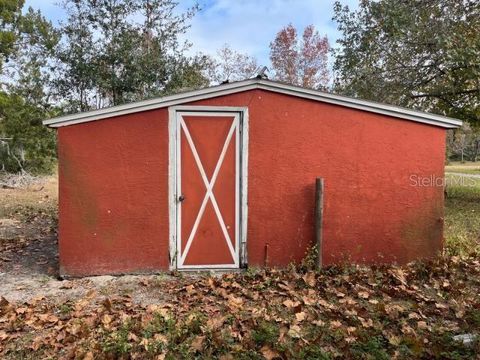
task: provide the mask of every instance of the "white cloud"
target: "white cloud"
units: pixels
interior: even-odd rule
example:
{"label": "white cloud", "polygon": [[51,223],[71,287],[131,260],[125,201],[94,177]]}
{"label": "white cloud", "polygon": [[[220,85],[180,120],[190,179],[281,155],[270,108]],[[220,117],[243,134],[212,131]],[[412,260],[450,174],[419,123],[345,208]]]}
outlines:
{"label": "white cloud", "polygon": [[[212,54],[225,43],[230,44],[232,48],[256,56],[263,65],[268,63],[269,44],[273,39],[276,33],[284,26],[290,23],[302,30],[306,25],[313,24],[321,34],[326,34],[333,47],[338,36],[336,25],[332,20],[334,0],[209,0],[200,3],[203,9],[192,21],[192,26],[186,36],[194,45],[191,51],[199,51]],[[359,0],[343,0],[342,3],[355,7]],[[186,8],[194,4],[194,0],[182,1],[182,6]]]}
{"label": "white cloud", "polygon": [[[335,23],[331,20],[333,15],[333,0],[179,0],[181,10],[192,6],[198,1],[202,9],[192,20],[192,26],[184,37],[193,43],[192,53],[201,52],[213,55],[223,44],[228,43],[233,49],[250,54],[258,58],[260,64],[268,64],[269,43],[273,40],[276,33],[284,26],[291,23],[299,29],[303,29],[306,25],[313,24],[321,34],[326,34],[330,41],[331,46],[335,46],[335,41],[339,35]],[[55,23],[63,19],[65,15],[63,11],[57,4],[60,0],[27,0],[25,4],[41,10],[44,15]],[[360,0],[342,0],[341,2],[355,8]]]}

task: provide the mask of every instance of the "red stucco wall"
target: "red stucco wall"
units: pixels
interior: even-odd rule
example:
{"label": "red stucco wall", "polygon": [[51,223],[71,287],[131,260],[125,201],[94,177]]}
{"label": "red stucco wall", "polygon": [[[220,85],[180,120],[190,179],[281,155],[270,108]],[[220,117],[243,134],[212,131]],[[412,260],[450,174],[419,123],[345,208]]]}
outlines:
{"label": "red stucco wall", "polygon": [[[283,266],[293,261],[300,261],[313,241],[314,182],[316,177],[325,178],[324,264],[344,261],[367,262],[403,262],[436,254],[442,247],[443,187],[411,185],[417,178],[443,177],[445,131],[439,128],[384,116],[259,90],[255,90],[198,102],[194,104],[249,107],[248,234],[248,260],[250,265],[263,265],[265,260],[265,245],[268,244],[269,265]],[[60,220],[60,257],[62,272],[74,275],[144,271],[168,268],[168,115],[165,109],[59,128]]]}
{"label": "red stucco wall", "polygon": [[120,119],[99,121],[61,128],[58,132],[59,178],[59,252],[61,273],[73,275],[98,274],[156,270],[169,267],[168,253],[169,242],[168,227],[168,135],[167,110],[163,109],[158,111],[124,116]]}

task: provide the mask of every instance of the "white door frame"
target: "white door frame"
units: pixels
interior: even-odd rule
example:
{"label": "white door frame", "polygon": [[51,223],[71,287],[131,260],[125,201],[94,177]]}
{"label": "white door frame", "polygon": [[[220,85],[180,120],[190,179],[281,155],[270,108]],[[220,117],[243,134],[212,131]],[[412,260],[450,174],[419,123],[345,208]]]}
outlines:
{"label": "white door frame", "polygon": [[[169,110],[169,259],[170,269],[188,270],[240,268],[247,264],[247,218],[248,212],[247,195],[248,177],[247,173],[248,167],[248,107],[200,106],[171,106]],[[180,239],[178,235],[180,229],[181,206],[177,200],[180,195],[180,159],[180,135],[179,114],[187,115],[236,116],[238,123],[236,128],[237,142],[236,140],[237,152],[239,158],[236,162],[237,183],[236,196],[236,210],[237,216],[236,237],[236,251],[235,264],[221,265],[206,265],[184,266],[178,250]]]}

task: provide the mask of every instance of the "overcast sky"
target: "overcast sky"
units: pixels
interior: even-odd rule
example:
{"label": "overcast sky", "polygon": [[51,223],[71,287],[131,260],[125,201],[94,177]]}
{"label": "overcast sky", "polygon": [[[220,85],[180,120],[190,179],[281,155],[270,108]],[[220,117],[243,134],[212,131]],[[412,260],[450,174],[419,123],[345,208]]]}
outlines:
{"label": "overcast sky", "polygon": [[[216,50],[226,43],[236,50],[247,53],[256,57],[261,65],[269,63],[268,56],[270,42],[281,28],[290,22],[299,29],[303,29],[306,25],[313,24],[321,33],[328,36],[331,46],[335,46],[335,41],[338,35],[335,23],[332,21],[334,0],[194,0],[179,0],[180,7],[185,9],[198,2],[202,9],[192,20],[192,25],[186,36],[193,45],[192,51],[215,55]],[[40,10],[49,19],[55,23],[61,21],[64,16],[62,9],[56,4],[60,0],[26,0],[27,5]],[[343,4],[347,4],[352,8],[356,7],[358,0],[341,0]]]}

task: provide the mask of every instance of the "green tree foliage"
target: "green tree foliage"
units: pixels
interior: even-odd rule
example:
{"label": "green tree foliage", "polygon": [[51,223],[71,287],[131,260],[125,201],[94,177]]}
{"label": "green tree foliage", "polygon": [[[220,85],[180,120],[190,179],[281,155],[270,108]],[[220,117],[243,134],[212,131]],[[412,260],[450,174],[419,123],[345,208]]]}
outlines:
{"label": "green tree foliage", "polygon": [[204,75],[204,71],[208,64],[209,59],[205,56],[199,55],[191,57],[186,56],[185,52],[192,46],[189,42],[181,42],[179,38],[190,27],[189,20],[196,14],[199,9],[197,5],[189,9],[184,13],[177,13],[178,1],[170,0],[134,0],[134,7],[140,14],[142,19],[137,26],[137,37],[139,46],[137,54],[137,66],[139,70],[139,77],[136,94],[132,100],[136,100],[174,92],[179,90],[203,87],[209,85],[209,79]]}
{"label": "green tree foliage", "polygon": [[361,0],[357,11],[352,11],[346,6],[336,3],[334,18],[342,35],[338,41],[340,48],[335,52],[336,91],[349,95],[441,113],[476,123],[480,123],[480,30],[480,1],[473,0]]}
{"label": "green tree foliage", "polygon": [[67,14],[67,20],[57,30],[37,11],[23,8],[24,0],[0,0],[0,67],[2,78],[0,93],[0,168],[9,171],[45,172],[49,170],[55,158],[55,140],[54,132],[41,125],[41,120],[61,113],[82,111],[144,99],[149,97],[172,93],[183,89],[196,88],[208,85],[209,81],[205,74],[205,70],[212,60],[204,55],[192,56],[184,55],[191,45],[178,39],[189,27],[188,23],[199,7],[194,7],[181,14],[177,9],[178,3],[173,0],[64,0],[62,4]]}
{"label": "green tree foliage", "polygon": [[[2,68],[2,74],[3,80],[0,91],[0,169],[14,172],[18,171],[43,172],[50,170],[55,156],[55,140],[54,133],[42,125],[41,121],[51,115],[54,110],[51,106],[46,92],[51,74],[50,65],[54,49],[58,39],[58,35],[50,22],[46,21],[40,13],[29,8],[23,14],[18,10],[15,16],[15,20],[7,30],[14,35],[14,39],[7,51],[2,53],[3,59],[8,60],[8,64]],[[19,9],[24,1],[18,1]]]}
{"label": "green tree foliage", "polygon": [[5,61],[8,61],[15,49],[15,44],[17,37],[17,28],[18,22],[21,16],[21,10],[23,6],[24,0],[0,0],[0,68]]}
{"label": "green tree foliage", "polygon": [[69,18],[62,28],[63,37],[58,52],[61,74],[55,84],[59,98],[66,95],[68,100],[68,111],[75,111],[120,104],[152,97],[186,88],[196,88],[208,85],[208,80],[202,72],[208,58],[200,56],[188,57],[184,54],[191,44],[180,42],[179,38],[189,27],[188,22],[199,8],[195,7],[180,15],[176,10],[178,3],[172,0],[64,0],[63,5],[67,12]]}
{"label": "green tree foliage", "polygon": [[192,57],[181,57],[175,60],[171,69],[171,73],[168,77],[168,81],[159,88],[151,91],[147,97],[164,94],[165,95],[177,93],[182,90],[193,89],[205,87],[210,84],[210,79],[208,75],[208,70],[211,66],[212,61],[210,57],[205,55],[200,54]]}
{"label": "green tree foliage", "polygon": [[62,102],[63,107],[66,112],[86,111],[92,108],[99,107],[96,95],[95,73],[96,69],[94,62],[95,61],[94,30],[90,23],[90,17],[89,4],[85,1],[64,1],[63,6],[68,16],[60,31],[62,38],[57,48],[56,55],[57,72],[61,74],[53,80],[53,87],[57,101]]}
{"label": "green tree foliage", "polygon": [[0,169],[11,172],[26,171],[34,173],[42,173],[51,171],[53,165],[56,157],[55,138],[55,133],[50,129],[42,125],[42,120],[48,116],[48,112],[43,108],[28,102],[20,96],[15,94],[8,94],[4,92],[0,94],[0,132],[6,135],[0,138]]}

